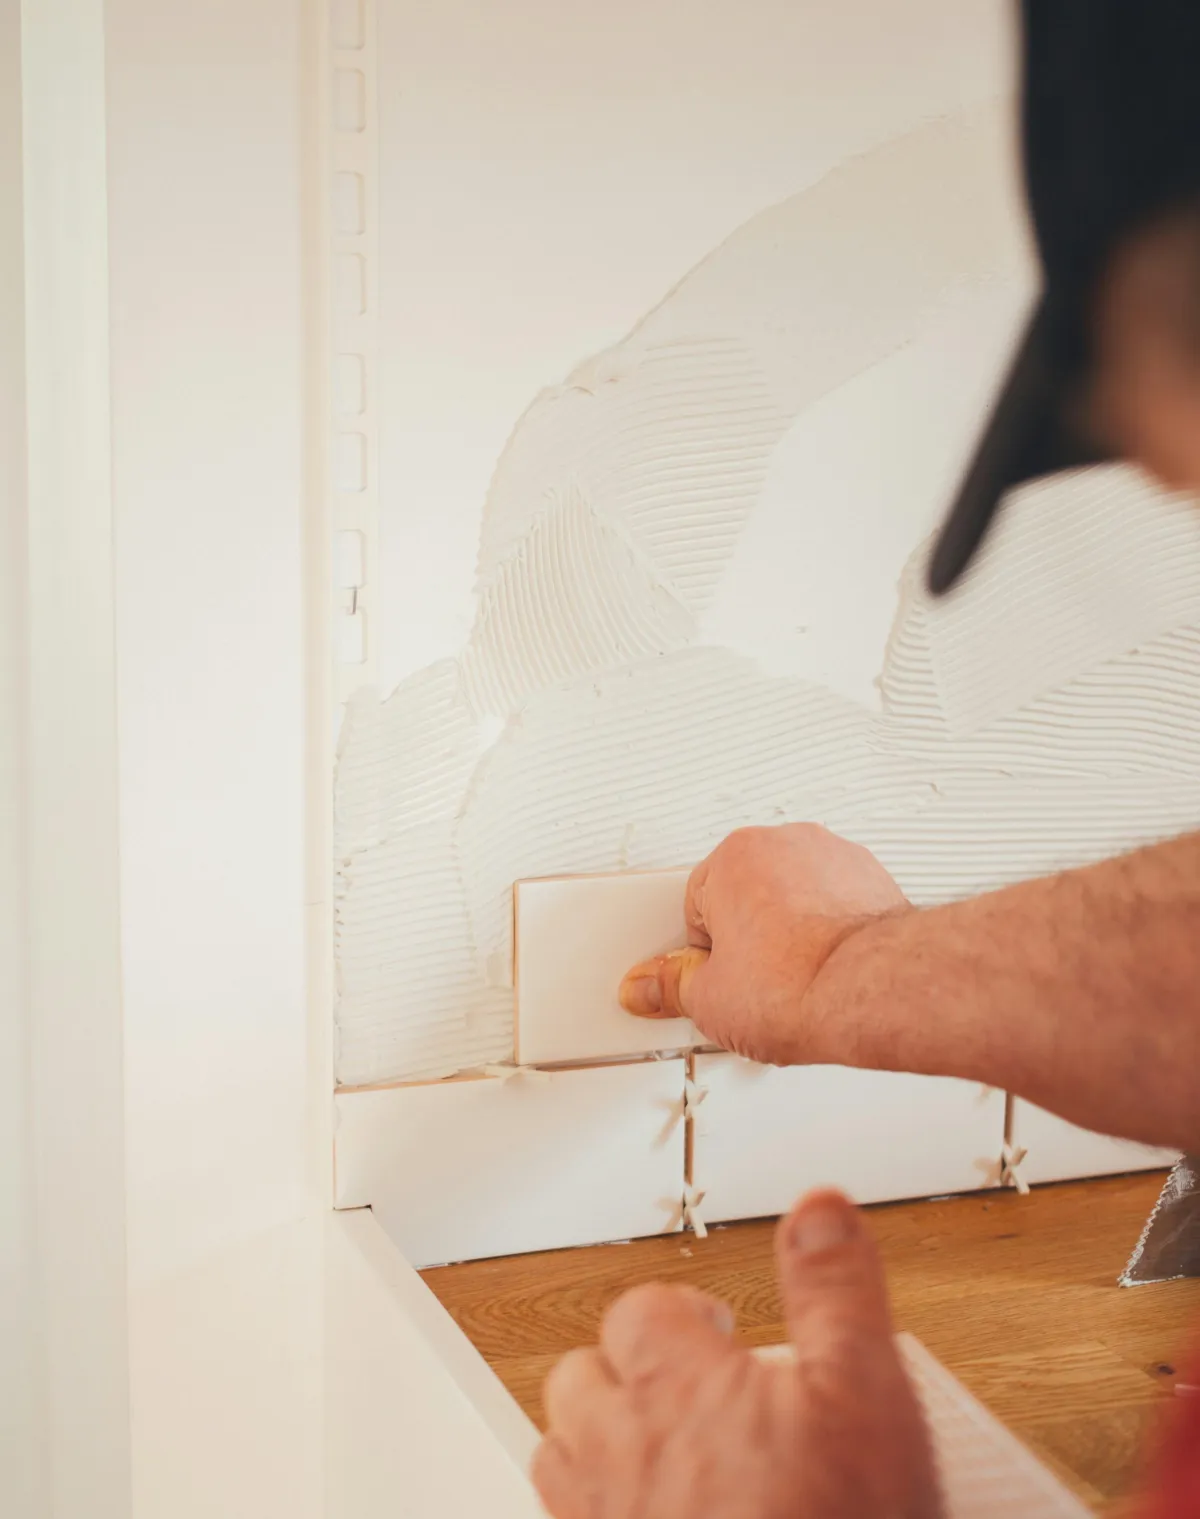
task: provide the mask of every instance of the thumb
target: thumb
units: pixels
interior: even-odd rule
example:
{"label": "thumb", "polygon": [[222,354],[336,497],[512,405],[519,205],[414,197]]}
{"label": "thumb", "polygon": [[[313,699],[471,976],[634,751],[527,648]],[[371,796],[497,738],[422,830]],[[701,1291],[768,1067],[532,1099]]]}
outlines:
{"label": "thumb", "polygon": [[696,994],[695,980],[707,965],[710,951],[689,946],[640,963],[631,969],[622,980],[618,994],[621,1005],[626,1011],[638,1016],[651,1018],[690,1017]]}
{"label": "thumb", "polygon": [[776,1237],[776,1254],[784,1312],[790,1338],[799,1361],[813,1363],[835,1361],[845,1353],[847,1346],[880,1339],[890,1346],[892,1331],[882,1264],[857,1209],[839,1192],[823,1190],[807,1194],[781,1222]]}

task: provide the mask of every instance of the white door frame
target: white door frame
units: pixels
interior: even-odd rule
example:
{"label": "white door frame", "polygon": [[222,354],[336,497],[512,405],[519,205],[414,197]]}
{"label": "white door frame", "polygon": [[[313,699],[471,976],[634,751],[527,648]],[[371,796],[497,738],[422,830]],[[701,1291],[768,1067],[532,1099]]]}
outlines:
{"label": "white door frame", "polygon": [[[294,1364],[311,1365],[316,1332],[320,1353],[309,1451],[331,1440],[345,1456],[346,1491],[311,1493],[312,1503],[357,1516],[394,1511],[409,1486],[453,1505],[464,1480],[503,1487],[506,1514],[537,1508],[521,1476],[536,1434],[483,1361],[366,1212],[309,1220],[146,1291],[128,1297],[125,1241],[126,1205],[112,487],[104,0],[0,0],[0,110],[9,110],[0,193],[0,442],[4,443],[0,496],[0,970],[4,1000],[0,1078],[8,1167],[3,1174],[5,1306],[24,1336],[0,1369],[0,1402],[14,1445],[0,1448],[0,1508],[15,1519],[130,1519],[136,1462],[139,1519],[157,1519],[163,1494],[173,1515],[198,1500],[197,1473],[211,1472],[226,1494],[246,1494],[299,1456],[264,1439],[257,1472],[213,1453],[223,1427],[205,1419],[206,1400],[253,1428],[273,1381],[282,1403],[291,1395],[279,1335],[290,1341]],[[309,665],[307,887],[312,1211],[327,1214],[331,1195],[332,1121],[329,816],[331,805],[330,515],[326,485],[329,248],[325,126],[328,29],[325,0],[307,0],[296,21],[304,36],[306,215],[305,330],[311,356],[303,533],[306,561],[305,646]],[[280,1264],[315,1286],[318,1317],[286,1313],[267,1329]],[[138,1329],[140,1429],[130,1423],[130,1311]],[[189,1338],[199,1304],[218,1307],[200,1344]],[[346,1424],[361,1393],[372,1408],[372,1429]],[[408,1426],[418,1403],[434,1423],[417,1442]],[[153,1449],[138,1447],[156,1406],[164,1411]],[[231,1365],[248,1371],[243,1408]],[[398,1352],[373,1369],[389,1337]],[[245,1319],[232,1310],[264,1294]]]}
{"label": "white door frame", "polygon": [[101,0],[23,0],[5,0],[4,31],[13,35],[19,23],[23,186],[26,489],[9,500],[15,542],[24,539],[24,563],[10,565],[27,613],[19,634],[23,679],[5,716],[25,739],[19,786],[24,799],[23,880],[28,956],[23,1002],[31,1160],[28,1177],[36,1238],[37,1345],[32,1373],[40,1486],[24,1493],[25,1511],[69,1519],[125,1519],[130,1510],[125,1229],[125,1178],[109,388],[104,6]]}

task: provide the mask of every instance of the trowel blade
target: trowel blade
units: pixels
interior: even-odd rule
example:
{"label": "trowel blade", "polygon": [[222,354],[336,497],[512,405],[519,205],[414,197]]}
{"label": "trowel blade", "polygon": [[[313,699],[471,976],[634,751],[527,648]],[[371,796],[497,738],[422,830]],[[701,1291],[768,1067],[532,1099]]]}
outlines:
{"label": "trowel blade", "polygon": [[1183,1156],[1172,1169],[1119,1282],[1122,1287],[1200,1275],[1200,1156]]}

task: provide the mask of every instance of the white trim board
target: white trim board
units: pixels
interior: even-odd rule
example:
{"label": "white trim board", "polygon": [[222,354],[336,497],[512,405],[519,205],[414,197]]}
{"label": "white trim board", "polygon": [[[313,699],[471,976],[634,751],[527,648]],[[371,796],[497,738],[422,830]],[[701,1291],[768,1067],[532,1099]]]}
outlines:
{"label": "white trim board", "polygon": [[682,1228],[685,1063],[679,1059],[555,1072],[535,1072],[338,1094],[336,1101],[336,1207],[370,1207],[408,1261],[417,1266],[671,1232]]}
{"label": "white trim board", "polygon": [[1004,1129],[1005,1094],[956,1080],[820,1066],[783,1068],[758,1066],[730,1054],[695,1056],[696,1112],[691,1183],[702,1194],[705,1219],[716,1221],[781,1214],[808,1188],[826,1185],[841,1188],[859,1204],[974,1190],[996,1184]]}
{"label": "white trim board", "polygon": [[1030,1185],[1170,1167],[1178,1158],[1178,1151],[1145,1145],[1093,1132],[1075,1125],[1023,1099],[1013,1097],[1010,1138],[1014,1152],[1025,1151],[1018,1167],[1020,1177]]}
{"label": "white trim board", "polygon": [[254,1514],[263,1519],[440,1519],[486,1514],[493,1519],[535,1519],[542,1511],[525,1474],[538,1433],[480,1356],[366,1211],[311,1217],[259,1233],[176,1276],[132,1293],[135,1513],[142,1519],[210,1519],[216,1515]]}

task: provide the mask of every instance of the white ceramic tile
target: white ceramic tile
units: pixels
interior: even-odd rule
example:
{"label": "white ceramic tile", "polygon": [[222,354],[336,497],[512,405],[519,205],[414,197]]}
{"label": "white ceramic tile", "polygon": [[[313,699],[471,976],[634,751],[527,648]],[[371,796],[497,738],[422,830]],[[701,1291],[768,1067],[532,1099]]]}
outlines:
{"label": "white ceramic tile", "polygon": [[759,1066],[731,1055],[697,1055],[695,1080],[702,1100],[697,1108],[693,1163],[694,1186],[704,1191],[702,1210],[707,1221],[774,1215],[786,1211],[801,1193],[815,1186],[836,1186],[860,1203],[969,1191],[994,1184],[1004,1127],[1004,1094],[974,1084],[939,1078],[854,1070],[837,1066],[781,1068]]}
{"label": "white ceramic tile", "polygon": [[901,1333],[896,1339],[931,1432],[947,1519],[1087,1519],[1091,1511],[1077,1498],[913,1336]]}
{"label": "white ceramic tile", "polygon": [[681,1227],[680,1207],[684,1172],[683,1061],[678,1059],[548,1073],[520,1073],[507,1079],[484,1077],[337,1095],[336,1204],[340,1208],[370,1206],[407,1261],[418,1266],[670,1232]]}
{"label": "white ceramic tile", "polygon": [[[895,1340],[930,1430],[947,1519],[1086,1519],[1090,1511],[913,1336],[903,1332]],[[760,1347],[756,1353],[766,1361],[791,1359],[791,1345]]]}
{"label": "white ceramic tile", "polygon": [[688,870],[524,880],[516,884],[516,1053],[521,1064],[568,1062],[685,1048],[702,1042],[687,1019],[647,1020],[632,1017],[621,1008],[616,994],[623,975],[637,962],[687,943],[683,907]]}
{"label": "white ceramic tile", "polygon": [[1171,1166],[1178,1158],[1178,1152],[1144,1145],[1096,1133],[1074,1125],[1020,1098],[1014,1100],[1012,1135],[1014,1148],[1025,1148],[1027,1152],[1019,1167],[1022,1177],[1031,1184],[1147,1170]]}

